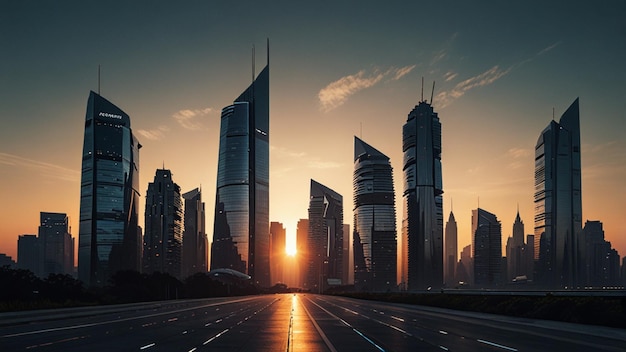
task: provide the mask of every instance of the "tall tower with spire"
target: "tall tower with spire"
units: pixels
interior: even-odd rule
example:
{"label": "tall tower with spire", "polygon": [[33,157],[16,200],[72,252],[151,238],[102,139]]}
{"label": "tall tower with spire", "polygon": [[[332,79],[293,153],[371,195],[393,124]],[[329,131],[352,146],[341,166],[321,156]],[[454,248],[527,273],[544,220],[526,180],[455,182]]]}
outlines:
{"label": "tall tower with spire", "polygon": [[445,284],[449,287],[454,287],[457,281],[455,273],[458,259],[458,253],[457,240],[458,234],[457,223],[454,216],[453,211],[451,211],[445,227],[445,234],[444,273],[444,278]]}
{"label": "tall tower with spire", "polygon": [[270,287],[269,161],[269,40],[268,42],[268,62],[250,86],[230,105],[222,109],[221,117],[216,199],[213,239],[211,251],[211,269],[228,268],[242,272],[251,276],[254,283],[262,287]]}
{"label": "tall tower with spire", "polygon": [[403,166],[404,176],[402,237],[403,243],[402,274],[403,286],[410,291],[422,290],[441,287],[443,283],[443,195],[441,157],[441,125],[438,115],[433,109],[432,105],[425,101],[421,101],[408,115],[407,121],[403,128],[403,144],[404,162]]}

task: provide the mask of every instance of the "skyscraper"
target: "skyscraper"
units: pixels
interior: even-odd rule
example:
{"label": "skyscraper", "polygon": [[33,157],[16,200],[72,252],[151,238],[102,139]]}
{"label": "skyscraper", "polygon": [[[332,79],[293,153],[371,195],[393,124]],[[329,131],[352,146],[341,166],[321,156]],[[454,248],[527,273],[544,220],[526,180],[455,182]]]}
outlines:
{"label": "skyscraper", "polygon": [[422,290],[430,287],[441,288],[443,281],[443,217],[441,151],[441,125],[437,114],[429,103],[422,101],[408,114],[407,123],[403,126],[404,182],[403,200],[404,198],[402,233],[403,238],[402,279],[406,281],[406,287],[409,291]]}
{"label": "skyscraper", "polygon": [[18,250],[17,259],[17,268],[22,269],[29,270],[37,276],[41,277],[43,272],[43,252],[41,242],[37,236],[33,234],[26,234],[18,236],[17,252]]}
{"label": "skyscraper", "polygon": [[270,225],[271,243],[270,258],[271,268],[270,272],[271,276],[271,284],[274,285],[278,283],[285,283],[284,273],[286,254],[286,230],[281,222],[271,222]]}
{"label": "skyscraper", "polygon": [[69,219],[66,213],[60,213],[40,212],[39,240],[43,248],[43,269],[42,276],[46,277],[50,274],[72,274],[74,262],[74,250],[73,241],[69,229]]}
{"label": "skyscraper", "polygon": [[444,263],[445,273],[444,280],[447,286],[454,287],[457,282],[455,273],[458,259],[458,249],[457,244],[458,230],[456,221],[453,212],[451,211],[445,227],[445,250],[444,257],[445,261]]}
{"label": "skyscraper", "polygon": [[474,273],[474,284],[478,287],[490,287],[498,285],[501,279],[502,251],[501,244],[501,224],[495,215],[480,208],[472,210],[472,242]]}
{"label": "skyscraper", "polygon": [[129,116],[119,108],[98,94],[92,91],[89,96],[86,112],[85,130],[82,160],[81,194],[79,234],[78,269],[79,278],[88,286],[101,286],[107,284],[110,277],[119,270],[140,270],[141,239],[139,235],[138,218],[139,186],[139,150],[141,146],[133,134],[131,129]]}
{"label": "skyscraper", "polygon": [[583,251],[582,224],[580,132],[579,115],[579,102],[578,97],[561,117],[558,123],[553,120],[540,134],[535,149],[535,192],[534,196],[535,212],[535,254],[538,260],[537,276],[535,280],[546,287],[565,288],[577,287],[582,284]]}
{"label": "skyscraper", "polygon": [[311,179],[309,210],[308,250],[308,263],[306,283],[308,288],[317,293],[322,292],[330,285],[337,285],[341,284],[343,265],[343,197],[331,189]]}
{"label": "skyscraper", "polygon": [[308,236],[309,230],[309,219],[300,219],[297,224],[296,235],[296,254],[298,267],[298,271],[297,284],[300,288],[307,289],[311,289],[308,286],[307,279],[309,256]]}
{"label": "skyscraper", "polygon": [[157,169],[153,182],[149,184],[146,194],[143,262],[143,273],[162,272],[177,278],[181,278],[181,260],[183,228],[183,205],[179,186],[173,181],[171,170]]}
{"label": "skyscraper", "polygon": [[512,237],[509,237],[507,241],[506,250],[507,266],[506,281],[509,281],[519,276],[527,275],[523,257],[525,249],[524,238],[524,224],[520,217],[518,210],[513,226],[512,233]]}
{"label": "skyscraper", "polygon": [[216,200],[213,239],[211,254],[211,270],[221,268],[230,268],[250,275],[255,283],[263,287],[270,287],[269,249],[270,244],[269,223],[269,52],[268,63],[248,88],[235,100],[233,104],[223,108],[221,118]]}
{"label": "skyscraper", "polygon": [[205,203],[202,202],[201,191],[198,187],[183,194],[184,204],[184,226],[182,248],[182,278],[186,278],[196,273],[200,272],[204,273],[207,272],[207,257],[208,249],[207,236],[205,230]]}
{"label": "skyscraper", "polygon": [[353,239],[354,243],[355,289],[360,291],[379,292],[384,292],[396,290],[397,282],[397,256],[396,217],[392,168],[388,157],[360,139],[355,136],[354,145],[354,170],[353,179],[354,201],[354,224]]}

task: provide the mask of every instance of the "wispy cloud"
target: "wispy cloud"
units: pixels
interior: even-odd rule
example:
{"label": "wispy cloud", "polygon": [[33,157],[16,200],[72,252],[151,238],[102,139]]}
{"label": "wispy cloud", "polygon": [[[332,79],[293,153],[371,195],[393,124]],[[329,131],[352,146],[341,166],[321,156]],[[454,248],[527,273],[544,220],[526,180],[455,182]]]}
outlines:
{"label": "wispy cloud", "polygon": [[308,168],[315,169],[328,169],[339,168],[343,165],[340,163],[331,161],[313,160],[309,160],[307,164]]}
{"label": "wispy cloud", "polygon": [[[562,43],[559,41],[544,48],[535,54],[528,58],[513,64],[506,69],[502,68],[498,65],[492,67],[488,70],[482,73],[467,79],[457,84],[450,90],[440,92],[436,97],[436,103],[442,108],[448,105],[457,99],[463,96],[468,91],[480,87],[490,85],[519,67],[534,60],[538,57],[552,50]],[[448,71],[444,76],[445,83],[457,77],[458,74],[451,71]]]}
{"label": "wispy cloud", "polygon": [[194,130],[201,129],[203,126],[199,119],[200,117],[205,116],[209,114],[215,110],[212,108],[205,108],[203,109],[195,109],[193,110],[189,109],[179,110],[178,112],[174,113],[172,117],[183,127],[187,129]]}
{"label": "wispy cloud", "polygon": [[457,73],[450,71],[445,74],[444,73],[444,78],[445,82],[451,81],[452,80],[458,76],[458,73]]}
{"label": "wispy cloud", "polygon": [[151,140],[160,140],[164,137],[165,133],[169,131],[171,129],[170,128],[164,125],[162,125],[155,129],[147,130],[145,130],[141,129],[137,131],[137,133],[146,139]]}
{"label": "wispy cloud", "polygon": [[497,65],[484,72],[456,84],[454,88],[448,91],[443,91],[436,95],[437,104],[443,108],[451,103],[452,101],[461,97],[468,91],[472,89],[489,85],[508,74],[512,68],[502,69]]}
{"label": "wispy cloud", "polygon": [[[343,167],[342,163],[332,161],[324,160],[318,157],[312,156],[304,152],[291,150],[283,147],[270,146],[271,154],[280,159],[291,159],[288,164],[291,165],[297,164],[305,160],[305,162],[303,166],[309,169],[329,169]],[[290,167],[282,170],[283,173],[288,171],[297,170],[301,168],[296,168]]]}
{"label": "wispy cloud", "polygon": [[412,71],[417,66],[414,65],[397,68],[391,67],[384,72],[378,69],[374,69],[372,73],[363,70],[351,75],[345,76],[329,84],[318,92],[318,96],[321,106],[321,111],[328,112],[342,105],[351,96],[362,90],[373,86],[381,82],[386,78],[390,78],[390,80],[398,80]]}
{"label": "wispy cloud", "polygon": [[80,172],[77,170],[70,169],[57,165],[40,161],[34,160],[11,154],[0,152],[0,165],[5,165],[12,167],[24,168],[29,170],[46,176],[47,177],[70,182],[78,182],[80,178]]}

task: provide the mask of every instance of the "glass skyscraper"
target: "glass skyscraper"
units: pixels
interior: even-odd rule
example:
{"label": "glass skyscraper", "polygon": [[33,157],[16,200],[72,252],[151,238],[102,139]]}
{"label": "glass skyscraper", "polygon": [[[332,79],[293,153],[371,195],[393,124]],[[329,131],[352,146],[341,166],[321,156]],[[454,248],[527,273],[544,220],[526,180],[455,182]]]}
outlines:
{"label": "glass skyscraper", "polygon": [[177,278],[181,278],[181,267],[183,227],[183,205],[179,186],[173,180],[171,170],[157,169],[153,182],[149,183],[146,195],[143,262],[143,273],[162,272]]}
{"label": "glass skyscraper", "polygon": [[472,211],[472,245],[474,272],[474,283],[478,288],[495,286],[501,283],[502,252],[501,243],[501,224],[495,215],[483,209],[479,208]]}
{"label": "glass skyscraper", "polygon": [[72,274],[74,266],[74,245],[73,240],[69,231],[69,219],[66,213],[60,213],[40,212],[39,240],[43,248],[43,271],[42,276],[46,277],[50,274]]}
{"label": "glass skyscraper", "polygon": [[553,120],[540,134],[535,149],[535,191],[534,195],[535,215],[534,225],[535,255],[538,261],[536,281],[546,287],[564,288],[578,287],[584,283],[583,273],[584,243],[582,232],[581,169],[581,154],[579,111],[579,102],[577,98],[561,117],[558,123]]}
{"label": "glass skyscraper", "polygon": [[309,226],[307,242],[307,275],[305,287],[316,293],[324,292],[329,285],[342,285],[343,269],[343,197],[331,189],[311,179],[309,210]]}
{"label": "glass skyscraper", "polygon": [[182,255],[182,277],[185,278],[199,272],[207,273],[207,236],[205,230],[205,204],[202,200],[200,187],[195,189],[183,194],[184,204],[184,225]]}
{"label": "glass skyscraper", "polygon": [[403,128],[403,154],[404,186],[403,197],[404,201],[402,231],[403,240],[402,259],[402,286],[410,291],[441,287],[443,283],[443,217],[441,151],[441,125],[437,114],[428,102],[422,101],[408,114],[408,119]]}
{"label": "glass skyscraper", "polygon": [[211,252],[211,269],[229,268],[250,275],[255,283],[263,287],[270,287],[270,269],[269,258],[270,254],[269,213],[269,59],[268,64],[246,90],[235,100],[233,104],[223,108],[221,118],[216,198],[213,241]]}
{"label": "glass skyscraper", "polygon": [[119,270],[140,270],[141,248],[140,231],[138,226],[139,176],[139,150],[141,146],[133,134],[131,129],[129,116],[119,108],[98,94],[92,91],[89,96],[86,112],[82,167],[79,236],[78,267],[79,278],[88,286],[102,286],[107,284],[110,277]]}
{"label": "glass skyscraper", "polygon": [[354,228],[353,235],[355,282],[355,289],[359,291],[380,292],[393,291],[397,289],[397,256],[396,217],[392,168],[388,157],[360,139],[355,136],[353,185],[354,195]]}

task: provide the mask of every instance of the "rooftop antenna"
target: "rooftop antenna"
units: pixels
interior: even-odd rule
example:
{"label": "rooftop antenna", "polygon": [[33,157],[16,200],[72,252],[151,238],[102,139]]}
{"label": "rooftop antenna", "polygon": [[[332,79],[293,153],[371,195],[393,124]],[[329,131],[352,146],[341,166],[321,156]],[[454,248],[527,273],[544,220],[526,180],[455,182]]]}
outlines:
{"label": "rooftop antenna", "polygon": [[554,121],[555,119],[555,109],[553,106],[552,120]]}
{"label": "rooftop antenna", "polygon": [[423,102],[424,100],[423,96],[424,88],[424,77],[422,76],[421,92],[421,98],[420,102]]}
{"label": "rooftop antenna", "polygon": [[101,74],[101,66],[99,63],[98,68],[98,95],[100,95],[100,90]]}
{"label": "rooftop antenna", "polygon": [[433,81],[433,85],[431,93],[431,98],[430,103],[432,106],[433,101],[434,91],[435,85],[435,81]]}
{"label": "rooftop antenna", "polygon": [[452,197],[450,201],[451,203],[451,212],[453,212],[453,201]]}

